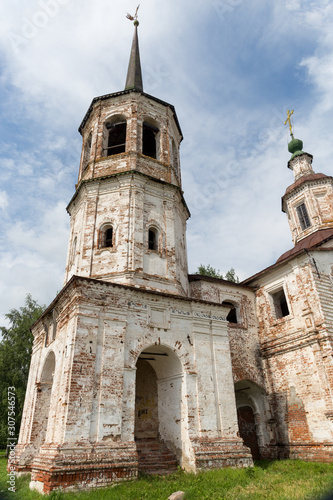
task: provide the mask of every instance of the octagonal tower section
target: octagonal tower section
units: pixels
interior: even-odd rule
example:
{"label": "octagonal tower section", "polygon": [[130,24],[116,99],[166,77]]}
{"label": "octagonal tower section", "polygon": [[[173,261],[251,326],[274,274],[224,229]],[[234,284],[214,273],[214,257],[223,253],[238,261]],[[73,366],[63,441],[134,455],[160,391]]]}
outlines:
{"label": "octagonal tower section", "polygon": [[71,218],[70,235],[65,277],[65,284],[75,275],[187,296],[188,292],[188,275],[186,241],[186,221],[190,215],[182,193],[179,154],[179,150],[182,134],[174,107],[135,88],[95,98],[79,128],[83,141],[78,181],[75,193],[67,208]]}

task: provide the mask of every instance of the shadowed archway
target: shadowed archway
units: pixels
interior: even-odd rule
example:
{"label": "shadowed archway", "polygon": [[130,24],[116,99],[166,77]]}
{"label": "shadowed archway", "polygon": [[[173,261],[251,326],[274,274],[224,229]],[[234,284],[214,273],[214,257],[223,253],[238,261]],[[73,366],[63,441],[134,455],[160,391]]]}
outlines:
{"label": "shadowed archway", "polygon": [[48,424],[52,389],[53,385],[53,380],[55,368],[55,356],[53,351],[50,351],[45,361],[39,383],[37,383],[37,391],[31,436],[31,441],[38,450],[45,441],[46,433]]}
{"label": "shadowed archway", "polygon": [[143,472],[156,473],[155,468],[159,465],[164,474],[167,468],[171,473],[182,459],[182,392],[183,376],[181,362],[171,349],[162,345],[153,345],[143,350],[137,360],[135,411],[135,426],[134,433],[140,460],[144,456],[141,462],[146,468],[140,467]]}
{"label": "shadowed archway", "polygon": [[265,449],[271,440],[271,437],[265,423],[269,418],[267,403],[266,391],[254,382],[248,379],[239,381],[235,385],[235,392],[239,433],[244,442],[244,445],[250,448],[253,459],[259,459],[264,458],[266,454]]}

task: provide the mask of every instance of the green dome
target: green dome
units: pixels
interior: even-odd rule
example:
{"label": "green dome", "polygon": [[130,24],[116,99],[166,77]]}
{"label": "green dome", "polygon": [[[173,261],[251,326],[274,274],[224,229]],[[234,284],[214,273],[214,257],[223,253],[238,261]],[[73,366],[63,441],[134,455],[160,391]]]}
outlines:
{"label": "green dome", "polygon": [[295,158],[294,157],[304,153],[302,150],[303,146],[303,142],[299,139],[296,139],[294,138],[289,142],[288,147],[288,151],[293,154],[291,158]]}

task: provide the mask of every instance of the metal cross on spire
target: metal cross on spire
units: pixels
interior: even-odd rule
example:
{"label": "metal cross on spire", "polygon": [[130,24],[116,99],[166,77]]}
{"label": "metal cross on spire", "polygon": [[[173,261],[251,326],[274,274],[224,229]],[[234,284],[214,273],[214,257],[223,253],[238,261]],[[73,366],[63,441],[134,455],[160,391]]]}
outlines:
{"label": "metal cross on spire", "polygon": [[294,112],[294,110],[291,111],[291,113],[288,109],[287,112],[287,118],[285,122],[284,121],[284,125],[286,125],[288,121],[289,125],[289,128],[290,134],[293,140],[294,138],[292,129],[291,118],[291,117]]}
{"label": "metal cross on spire", "polygon": [[126,17],[128,17],[126,18],[132,21],[134,21],[134,25],[138,26],[139,25],[138,18],[138,10],[140,6],[140,4],[139,4],[136,9],[136,11],[133,17],[131,14],[127,13]]}

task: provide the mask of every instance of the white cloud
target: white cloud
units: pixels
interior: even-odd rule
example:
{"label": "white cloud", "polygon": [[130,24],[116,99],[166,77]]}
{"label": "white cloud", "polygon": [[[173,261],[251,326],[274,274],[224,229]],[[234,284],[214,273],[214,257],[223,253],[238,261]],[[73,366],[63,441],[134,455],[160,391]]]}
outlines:
{"label": "white cloud", "polygon": [[0,189],[0,210],[5,211],[8,206],[8,200],[7,193],[5,191],[1,191]]}
{"label": "white cloud", "polygon": [[[289,0],[274,3],[261,0],[227,2],[223,0],[147,1],[139,9],[141,58],[145,90],[175,105],[184,135],[181,155],[185,196],[192,214],[188,227],[188,244],[190,271],[194,271],[200,263],[209,263],[224,272],[233,266],[242,279],[269,265],[292,244],[286,216],[280,212],[280,197],[293,180],[291,172],[286,168],[288,135],[283,126],[286,108],[295,109],[295,131],[304,141],[304,148],[314,155],[314,169],[333,175],[330,160],[333,150],[330,134],[332,126],[333,7],[329,1]],[[124,85],[133,29],[124,14],[135,10],[137,1],[126,5],[120,0],[91,2],[71,0],[27,1],[12,0],[0,3],[0,88],[3,97],[0,112],[4,133],[0,142],[0,208],[5,214],[0,244],[1,314],[21,305],[27,292],[42,302],[50,302],[62,283],[68,236],[68,218],[64,207],[72,196],[77,177],[81,143],[77,129],[93,97],[122,89]],[[20,47],[13,46],[15,35],[21,43]]]}
{"label": "white cloud", "polygon": [[2,298],[1,303],[1,313],[5,314],[13,307],[18,307],[22,304],[27,293],[31,293],[34,298],[43,303],[48,303],[52,301],[57,291],[62,288],[65,266],[69,225],[69,218],[65,211],[64,203],[59,203],[54,206],[50,206],[44,213],[38,226],[27,227],[23,220],[10,225],[6,233],[6,251],[0,253],[0,267],[1,271],[0,294]]}

